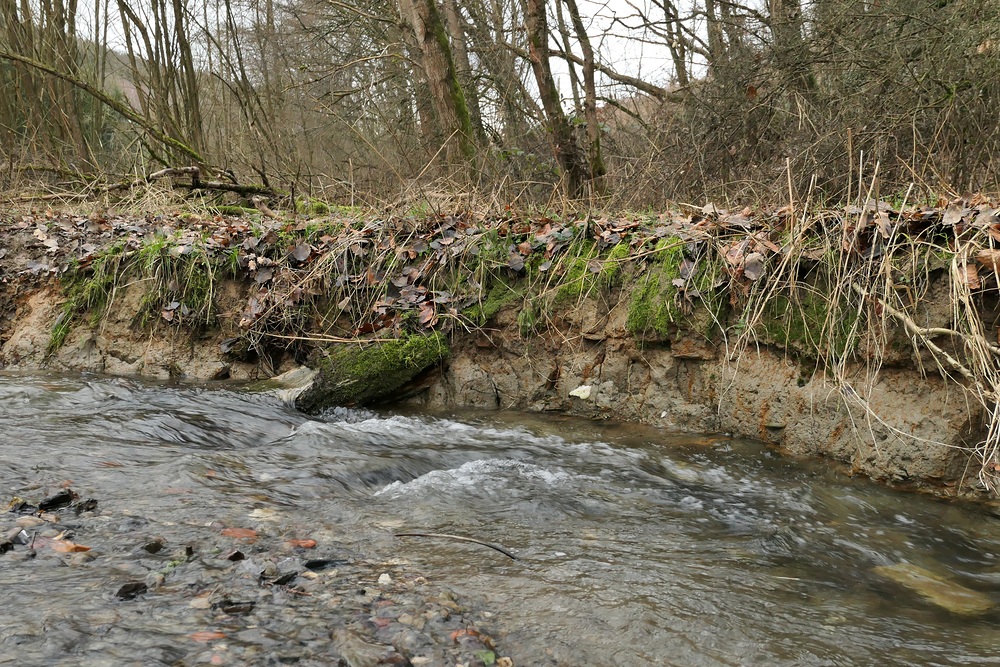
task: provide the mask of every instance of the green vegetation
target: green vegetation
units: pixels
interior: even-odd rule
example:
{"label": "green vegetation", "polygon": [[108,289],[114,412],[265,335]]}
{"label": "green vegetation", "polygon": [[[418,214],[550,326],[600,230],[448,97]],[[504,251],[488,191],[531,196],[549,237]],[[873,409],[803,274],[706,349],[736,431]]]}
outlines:
{"label": "green vegetation", "polygon": [[135,316],[135,324],[149,327],[152,323],[167,322],[177,325],[211,324],[214,317],[213,296],[214,282],[218,273],[231,273],[235,268],[231,257],[213,258],[206,249],[204,238],[193,244],[179,245],[174,238],[159,233],[135,249],[120,242],[102,251],[87,263],[74,266],[62,281],[66,299],[61,313],[52,327],[46,354],[52,354],[61,347],[79,314],[90,313],[92,326],[100,322],[113,302],[116,291],[129,284],[141,285],[144,291],[139,309]]}
{"label": "green vegetation", "polygon": [[476,324],[482,326],[498,314],[503,307],[514,302],[519,299],[524,297],[525,288],[519,285],[515,286],[502,279],[496,279],[480,302],[465,310],[463,314]]}
{"label": "green vegetation", "polygon": [[449,351],[445,337],[439,332],[428,334],[405,334],[397,339],[359,347],[352,345],[339,346],[316,358],[315,367],[320,371],[314,386],[297,400],[298,407],[307,411],[315,411],[327,406],[348,404],[367,405],[392,397],[403,387],[425,370],[447,358]]}
{"label": "green vegetation", "polygon": [[555,298],[555,304],[562,305],[570,303],[589,293],[596,283],[596,274],[590,270],[591,262],[597,258],[598,254],[596,244],[588,239],[576,239],[570,246],[563,261],[564,271],[562,277],[558,279],[558,287]]}
{"label": "green vegetation", "polygon": [[830,355],[838,358],[854,350],[858,342],[856,326],[860,312],[851,308],[845,299],[835,302],[829,293],[807,285],[800,285],[792,295],[780,294],[773,296],[767,304],[760,321],[761,334],[767,342],[791,351],[805,358],[816,359]]}

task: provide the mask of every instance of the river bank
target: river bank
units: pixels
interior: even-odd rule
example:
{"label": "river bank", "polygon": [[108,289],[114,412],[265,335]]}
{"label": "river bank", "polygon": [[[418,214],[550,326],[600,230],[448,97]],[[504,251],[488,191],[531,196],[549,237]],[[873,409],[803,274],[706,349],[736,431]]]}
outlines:
{"label": "river bank", "polygon": [[992,238],[1000,226],[990,202],[970,199],[933,206],[895,208],[883,202],[837,211],[727,211],[709,206],[653,215],[618,217],[450,213],[379,215],[317,207],[310,215],[232,217],[204,210],[137,217],[102,211],[83,215],[49,210],[7,215],[0,225],[0,367],[94,372],[166,379],[251,381],[271,378],[304,365],[319,372],[295,400],[302,409],[406,400],[430,408],[462,406],[547,411],[701,431],[721,431],[760,439],[798,457],[826,457],[850,473],[943,496],[992,499],[999,469],[995,428],[998,290]]}

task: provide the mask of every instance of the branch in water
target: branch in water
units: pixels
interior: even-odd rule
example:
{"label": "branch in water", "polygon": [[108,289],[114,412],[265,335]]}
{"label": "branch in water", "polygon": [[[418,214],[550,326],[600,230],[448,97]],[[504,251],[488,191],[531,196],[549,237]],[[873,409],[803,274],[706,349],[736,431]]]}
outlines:
{"label": "branch in water", "polygon": [[519,560],[516,556],[509,551],[499,546],[472,538],[450,534],[436,533],[425,533],[412,532],[408,533],[398,533],[393,536],[398,537],[424,537],[449,539],[477,544],[493,549],[507,556],[513,560]]}

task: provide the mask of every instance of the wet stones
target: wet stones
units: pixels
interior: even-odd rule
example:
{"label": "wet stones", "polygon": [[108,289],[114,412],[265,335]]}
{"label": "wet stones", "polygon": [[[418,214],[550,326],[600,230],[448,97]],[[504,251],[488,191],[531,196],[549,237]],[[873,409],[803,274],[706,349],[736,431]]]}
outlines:
{"label": "wet stones", "polygon": [[928,601],[955,614],[966,616],[974,616],[983,614],[995,606],[995,602],[989,596],[961,585],[943,576],[909,563],[900,563],[891,565],[875,567],[873,571],[915,592]]}

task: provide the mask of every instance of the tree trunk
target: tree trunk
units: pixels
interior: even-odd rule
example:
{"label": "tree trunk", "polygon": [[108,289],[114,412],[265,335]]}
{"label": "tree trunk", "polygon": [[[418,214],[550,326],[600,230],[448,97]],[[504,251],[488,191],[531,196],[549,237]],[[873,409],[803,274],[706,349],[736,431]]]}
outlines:
{"label": "tree trunk", "polygon": [[442,133],[442,140],[448,141],[453,134],[457,136],[458,144],[462,157],[467,161],[473,161],[476,154],[475,133],[463,90],[457,76],[447,32],[435,0],[400,0],[404,14],[410,21],[422,52],[422,62],[432,96],[432,100]]}
{"label": "tree trunk", "polygon": [[484,145],[486,141],[478,90],[470,59],[466,42],[465,21],[460,12],[456,0],[445,0],[444,5],[448,28],[451,38],[452,51],[458,79],[465,98],[471,122],[475,131],[476,143]]}
{"label": "tree trunk", "polygon": [[576,0],[565,0],[583,55],[584,64],[583,69],[585,98],[584,103],[584,114],[586,123],[589,172],[594,189],[599,193],[603,190],[602,185],[602,178],[607,172],[601,149],[601,130],[597,115],[597,101],[594,66],[594,53],[577,5]]}
{"label": "tree trunk", "polygon": [[586,180],[586,164],[575,141],[571,127],[561,106],[561,100],[551,70],[548,53],[548,29],[545,0],[526,0],[525,22],[529,46],[529,58],[539,91],[539,96],[547,119],[549,140],[555,157],[563,173],[566,189],[569,196],[578,197]]}
{"label": "tree trunk", "polygon": [[772,37],[772,51],[778,68],[785,73],[791,86],[800,92],[806,93],[814,88],[814,80],[811,73],[802,33],[801,7],[798,0],[769,0],[769,20]]}

